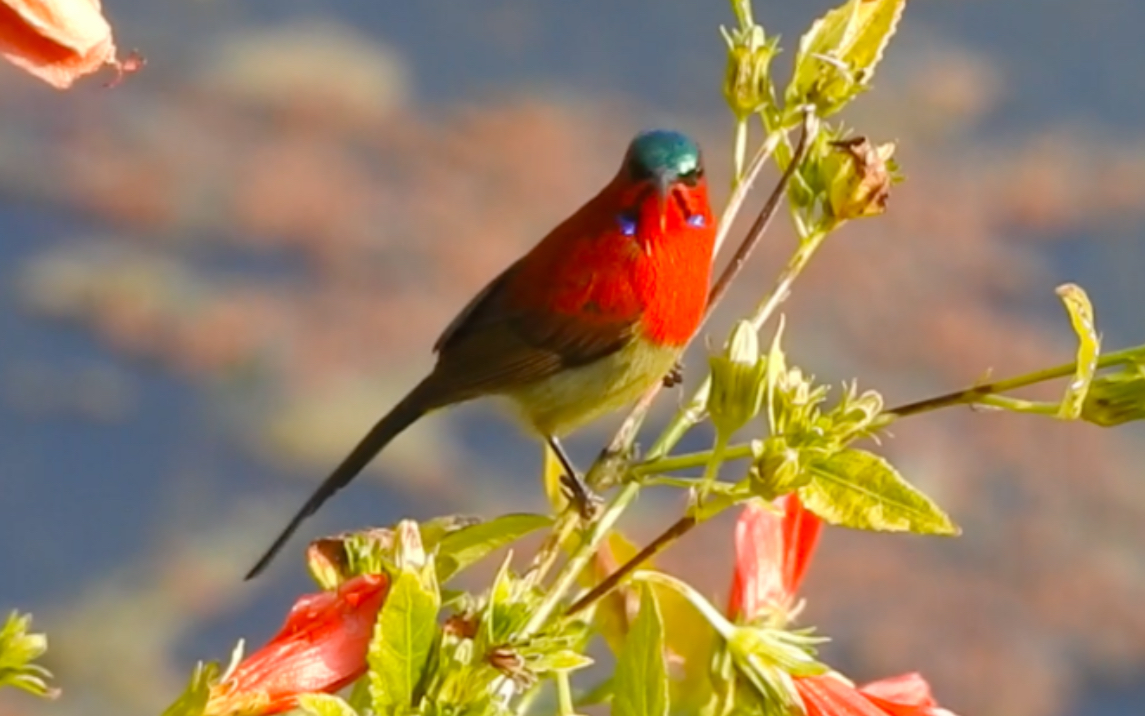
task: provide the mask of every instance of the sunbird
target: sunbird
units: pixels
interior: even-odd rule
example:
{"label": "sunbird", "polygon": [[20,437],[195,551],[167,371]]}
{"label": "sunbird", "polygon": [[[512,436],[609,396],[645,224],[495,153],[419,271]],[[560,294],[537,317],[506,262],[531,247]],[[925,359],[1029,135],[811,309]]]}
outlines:
{"label": "sunbird", "polygon": [[674,369],[681,353],[700,326],[706,309],[716,230],[699,146],[691,138],[673,130],[650,130],[634,136],[618,171],[604,188],[480,291],[445,329],[433,347],[438,357],[433,370],[377,423],[313,493],[245,578],[260,574],[304,520],[353,479],[402,431],[431,411],[487,396],[507,397],[527,429],[547,442],[561,461],[575,499],[582,503],[592,496],[567,457],[558,439],[597,418],[629,404]]}

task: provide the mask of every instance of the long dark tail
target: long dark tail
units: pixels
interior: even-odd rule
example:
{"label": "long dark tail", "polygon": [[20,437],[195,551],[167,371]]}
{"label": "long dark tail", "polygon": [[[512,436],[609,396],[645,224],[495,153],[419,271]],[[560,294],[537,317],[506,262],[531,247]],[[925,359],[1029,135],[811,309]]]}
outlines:
{"label": "long dark tail", "polygon": [[246,576],[244,580],[249,580],[261,573],[269,564],[305,519],[313,514],[333,495],[348,484],[396,437],[433,407],[432,403],[426,400],[427,383],[423,382],[416,387],[372,428],[345,459],[341,462],[301,507],[282,532]]}

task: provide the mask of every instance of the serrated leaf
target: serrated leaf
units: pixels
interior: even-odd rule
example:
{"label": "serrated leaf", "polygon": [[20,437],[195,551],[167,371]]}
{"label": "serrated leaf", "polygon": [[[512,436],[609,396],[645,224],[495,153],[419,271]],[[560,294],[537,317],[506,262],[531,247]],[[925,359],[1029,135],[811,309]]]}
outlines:
{"label": "serrated leaf", "polygon": [[843,5],[829,11],[814,23],[801,39],[791,82],[785,93],[787,106],[793,110],[809,101],[815,104],[821,117],[831,114],[864,89],[869,82],[902,15],[907,0],[848,0]]}
{"label": "serrated leaf", "polygon": [[1075,284],[1067,283],[1058,287],[1056,292],[1061,299],[1069,315],[1071,324],[1079,340],[1074,378],[1070,381],[1056,417],[1066,420],[1074,420],[1081,416],[1086,396],[1095,374],[1100,350],[1100,338],[1096,329],[1092,305],[1085,291]]}
{"label": "serrated leaf", "polygon": [[664,626],[655,594],[649,586],[643,586],[642,590],[640,612],[631,629],[615,669],[614,684],[614,694],[611,712],[614,716],[667,716],[669,709],[669,685],[664,655]]}
{"label": "serrated leaf", "polygon": [[439,542],[437,557],[437,575],[439,582],[443,583],[456,574],[498,549],[512,543],[533,532],[552,525],[551,517],[535,514],[522,513],[504,515],[493,520],[472,525],[448,534]]}
{"label": "serrated leaf", "polygon": [[809,463],[808,468],[813,474],[812,481],[797,491],[806,508],[830,524],[875,531],[907,531],[922,534],[957,535],[961,531],[932,500],[905,480],[890,463],[881,457],[862,450],[850,448]]}
{"label": "serrated leaf", "polygon": [[58,696],[59,690],[48,686],[47,681],[51,676],[49,671],[33,662],[47,651],[47,639],[45,635],[37,633],[28,633],[31,623],[31,615],[21,615],[13,610],[0,630],[0,687],[11,686],[41,697],[54,698]]}
{"label": "serrated leaf", "polygon": [[412,569],[403,570],[397,578],[380,612],[368,655],[370,688],[374,712],[381,714],[395,709],[400,712],[412,704],[425,672],[429,657],[437,636],[437,616],[440,606],[440,597],[434,577],[432,564],[421,574]]}
{"label": "serrated leaf", "polygon": [[298,700],[300,709],[314,716],[358,716],[357,712],[344,700],[334,695],[322,693],[310,693],[299,696]]}
{"label": "serrated leaf", "polygon": [[220,668],[216,662],[199,662],[194,669],[187,688],[168,708],[163,711],[162,716],[202,716],[206,709],[209,700],[211,688],[219,680]]}

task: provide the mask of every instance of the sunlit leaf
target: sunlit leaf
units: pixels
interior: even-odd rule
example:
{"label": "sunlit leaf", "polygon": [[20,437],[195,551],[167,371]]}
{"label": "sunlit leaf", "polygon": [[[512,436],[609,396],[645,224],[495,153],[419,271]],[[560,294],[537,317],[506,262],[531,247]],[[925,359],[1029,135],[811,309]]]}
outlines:
{"label": "sunlit leaf", "polygon": [[956,535],[961,531],[933,501],[910,484],[883,458],[863,450],[846,449],[827,458],[813,461],[807,466],[813,475],[812,481],[798,490],[798,494],[805,507],[830,524],[875,531],[906,531],[923,534]]}
{"label": "sunlit leaf", "polygon": [[1081,416],[1086,396],[1096,371],[1098,356],[1100,349],[1100,338],[1096,329],[1092,305],[1085,291],[1075,284],[1067,283],[1058,287],[1057,292],[1069,315],[1071,324],[1079,340],[1076,360],[1077,366],[1074,376],[1067,387],[1066,393],[1062,400],[1057,417],[1061,419],[1074,420]]}
{"label": "sunlit leaf", "polygon": [[614,684],[615,690],[611,713],[615,716],[667,716],[669,709],[669,685],[664,655],[664,626],[655,595],[651,588],[645,586],[642,590],[640,612],[632,627],[615,669]]}
{"label": "sunlit leaf", "polygon": [[794,109],[809,102],[816,106],[819,116],[824,117],[838,110],[868,85],[905,8],[906,0],[848,0],[844,4],[828,12],[814,23],[801,39],[795,62],[792,80],[785,93],[788,109]]}
{"label": "sunlit leaf", "polygon": [[355,710],[344,700],[336,696],[323,693],[302,694],[298,699],[300,708],[313,716],[358,716]]}
{"label": "sunlit leaf", "polygon": [[418,692],[437,633],[436,620],[440,605],[440,597],[432,567],[430,563],[425,570],[404,569],[396,579],[379,614],[377,625],[368,653],[370,688],[375,713],[387,713],[391,708],[403,709],[410,706]]}
{"label": "sunlit leaf", "polygon": [[437,579],[443,583],[456,574],[498,549],[512,543],[529,534],[552,524],[551,518],[543,515],[522,513],[504,515],[493,520],[472,525],[450,533],[443,538],[438,545],[437,564]]}

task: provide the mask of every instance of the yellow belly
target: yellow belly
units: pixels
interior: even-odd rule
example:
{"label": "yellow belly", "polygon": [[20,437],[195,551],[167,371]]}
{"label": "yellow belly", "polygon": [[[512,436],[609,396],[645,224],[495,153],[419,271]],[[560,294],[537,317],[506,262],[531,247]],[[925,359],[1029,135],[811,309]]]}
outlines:
{"label": "yellow belly", "polygon": [[562,436],[595,419],[635,401],[647,388],[664,377],[672,368],[680,353],[679,348],[654,346],[641,339],[636,339],[617,353],[587,365],[570,369],[542,381],[515,389],[508,394],[526,424],[541,435]]}

